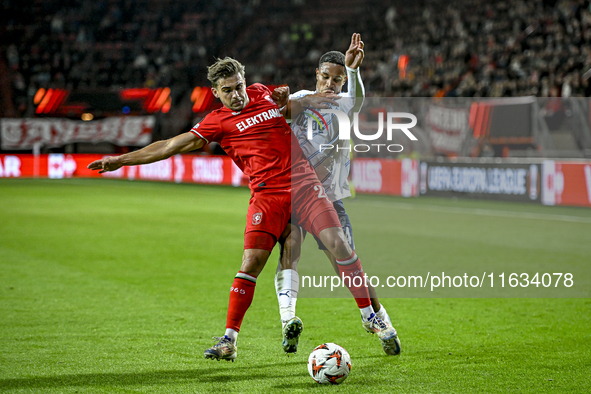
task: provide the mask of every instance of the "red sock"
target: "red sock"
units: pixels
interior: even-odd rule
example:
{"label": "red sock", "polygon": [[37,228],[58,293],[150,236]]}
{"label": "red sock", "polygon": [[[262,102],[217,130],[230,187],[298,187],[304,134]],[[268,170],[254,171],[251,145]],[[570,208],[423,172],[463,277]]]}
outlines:
{"label": "red sock", "polygon": [[239,271],[234,280],[230,291],[229,306],[226,327],[239,332],[242,321],[246,312],[251,304],[254,294],[256,283],[256,277]]}
{"label": "red sock", "polygon": [[[360,309],[368,307],[372,304],[369,296],[369,292],[365,282],[363,269],[360,261],[355,252],[346,260],[337,260],[337,265],[344,283],[352,294]],[[359,277],[358,280],[354,278]]]}

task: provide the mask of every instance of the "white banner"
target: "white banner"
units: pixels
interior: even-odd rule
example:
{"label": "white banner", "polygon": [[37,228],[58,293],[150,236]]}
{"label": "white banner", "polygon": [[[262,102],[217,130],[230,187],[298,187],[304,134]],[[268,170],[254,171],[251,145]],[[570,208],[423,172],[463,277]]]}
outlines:
{"label": "white banner", "polygon": [[433,148],[437,151],[448,153],[459,153],[464,139],[468,130],[468,110],[460,108],[448,108],[436,105],[431,105],[427,113],[426,120],[426,125],[432,141]]}
{"label": "white banner", "polygon": [[35,144],[51,147],[64,145],[69,143],[82,142],[108,142],[121,146],[143,146],[151,143],[151,134],[156,120],[152,115],[142,117],[114,117],[88,122],[65,119],[19,119],[9,118],[0,120],[1,144],[3,150],[22,149],[32,149]]}

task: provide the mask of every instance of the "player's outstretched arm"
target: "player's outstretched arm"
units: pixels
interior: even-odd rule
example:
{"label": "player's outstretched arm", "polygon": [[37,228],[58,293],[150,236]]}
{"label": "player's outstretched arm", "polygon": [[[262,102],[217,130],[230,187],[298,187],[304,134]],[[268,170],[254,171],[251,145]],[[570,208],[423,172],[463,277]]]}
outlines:
{"label": "player's outstretched arm", "polygon": [[284,114],[287,119],[295,119],[299,113],[300,113],[306,108],[312,107],[318,109],[325,109],[329,108],[330,104],[338,105],[337,101],[341,98],[339,95],[331,93],[316,93],[298,97],[290,98],[287,105],[287,115]]}
{"label": "player's outstretched arm", "polygon": [[124,166],[128,166],[146,164],[162,160],[177,154],[184,153],[201,148],[206,142],[189,131],[167,140],[159,141],[153,143],[139,150],[118,156],[108,156],[90,163],[87,168],[94,170],[99,170],[99,173],[114,171]]}
{"label": "player's outstretched arm", "polygon": [[364,44],[361,40],[360,34],[354,33],[352,36],[350,46],[345,55],[345,62],[347,74],[348,92],[348,96],[356,98],[353,108],[351,109],[351,113],[359,111],[359,110],[363,104],[365,93],[364,87],[360,75],[359,68],[363,61],[364,57]]}

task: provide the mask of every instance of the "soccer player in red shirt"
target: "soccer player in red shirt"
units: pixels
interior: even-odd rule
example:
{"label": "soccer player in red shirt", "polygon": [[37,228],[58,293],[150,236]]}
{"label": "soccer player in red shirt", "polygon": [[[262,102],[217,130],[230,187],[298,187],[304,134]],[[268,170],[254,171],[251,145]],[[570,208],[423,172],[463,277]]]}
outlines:
{"label": "soccer player in red shirt", "polygon": [[218,343],[204,352],[205,358],[234,360],[237,354],[236,341],[243,318],[252,301],[257,277],[262,270],[274,246],[286,228],[292,215],[304,229],[318,237],[335,257],[342,275],[351,278],[348,286],[361,311],[363,318],[371,322],[371,327],[383,341],[396,341],[396,332],[386,325],[373,311],[366,285],[355,285],[355,277],[363,277],[363,269],[357,256],[348,244],[335,211],[315,173],[304,156],[291,129],[281,114],[277,101],[282,105],[287,102],[288,88],[281,88],[272,92],[262,84],[256,84],[246,87],[244,76],[244,66],[237,61],[228,57],[220,60],[208,68],[208,78],[211,82],[213,94],[220,99],[224,107],[209,114],[189,131],[167,140],[155,142],[139,150],[118,156],[110,156],[90,163],[87,168],[101,172],[114,171],[125,165],[137,165],[150,163],[199,148],[212,141],[218,142],[228,155],[249,178],[251,194],[247,217],[242,265],[231,286],[225,336],[216,339]]}

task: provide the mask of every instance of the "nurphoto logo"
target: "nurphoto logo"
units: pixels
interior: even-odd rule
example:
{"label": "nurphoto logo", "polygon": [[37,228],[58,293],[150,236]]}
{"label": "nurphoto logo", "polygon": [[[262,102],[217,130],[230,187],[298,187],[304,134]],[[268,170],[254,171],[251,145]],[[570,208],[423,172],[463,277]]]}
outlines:
{"label": "nurphoto logo", "polygon": [[[353,131],[355,135],[359,140],[368,141],[374,141],[378,140],[382,137],[384,130],[384,120],[386,120],[386,137],[387,141],[392,141],[394,131],[402,131],[411,141],[416,141],[417,137],[409,130],[417,124],[417,120],[416,116],[410,113],[402,112],[390,112],[386,113],[382,112],[378,113],[378,129],[373,135],[362,134],[359,129],[359,124],[358,113],[355,111],[353,119]],[[367,152],[373,149],[379,152],[381,148],[385,148],[389,152],[398,153],[403,151],[403,146],[399,144],[371,143],[373,144],[354,144],[348,147],[336,146],[337,151],[345,149],[351,150],[352,149],[356,152]],[[340,140],[351,140],[351,126],[349,118],[345,112],[334,109],[325,109],[321,112],[334,114],[338,120]],[[313,118],[307,118],[307,135],[308,139],[313,139]],[[324,150],[336,148],[331,144],[321,144],[319,148],[320,153]],[[411,122],[403,123],[398,123],[399,121],[407,118]]]}

